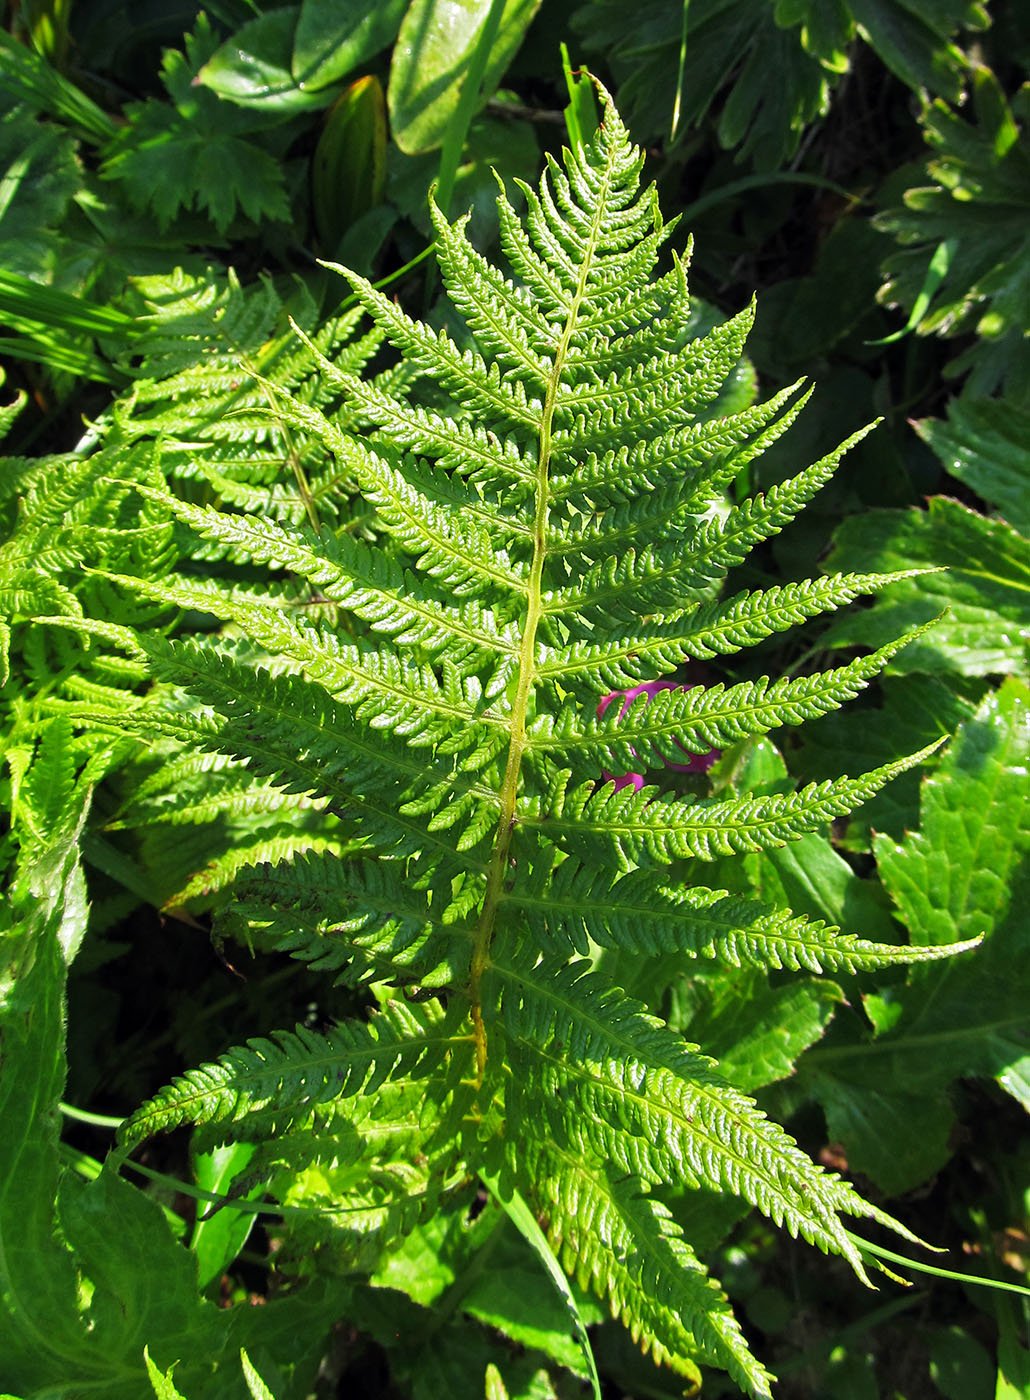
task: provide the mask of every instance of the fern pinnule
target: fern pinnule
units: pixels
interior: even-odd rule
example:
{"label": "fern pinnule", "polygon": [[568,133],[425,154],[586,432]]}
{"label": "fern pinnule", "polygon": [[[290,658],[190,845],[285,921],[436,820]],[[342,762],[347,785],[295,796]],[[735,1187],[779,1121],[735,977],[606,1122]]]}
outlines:
{"label": "fern pinnule", "polygon": [[567,858],[554,871],[546,862],[515,890],[506,893],[501,918],[509,906],[530,927],[535,941],[547,953],[587,957],[592,945],[656,958],[667,954],[716,959],[730,966],[823,973],[848,973],[935,959],[977,946],[975,940],[955,948],[943,945],[891,946],[846,934],[834,926],[721,889],[669,883],[661,867],[600,875],[591,867]]}
{"label": "fern pinnule", "polygon": [[538,717],[529,731],[529,746],[536,752],[560,752],[562,761],[592,768],[630,769],[639,758],[653,767],[663,760],[673,761],[685,751],[697,754],[721,748],[784,725],[797,725],[819,717],[855,697],[879,674],[894,655],[924,630],[920,630],[837,668],[802,677],[772,682],[768,677],[727,687],[720,683],[707,687],[673,688],[639,696],[584,723],[571,711]]}
{"label": "fern pinnule", "polygon": [[274,1123],[281,1132],[292,1122],[306,1123],[318,1118],[322,1104],[330,1116],[338,1100],[360,1092],[373,1093],[380,1083],[398,1073],[409,1074],[420,1065],[427,1074],[450,1052],[468,1055],[471,1041],[452,1015],[448,1017],[431,1002],[414,1008],[399,1002],[388,1007],[373,1023],[343,1025],[323,1035],[301,1026],[294,1032],[279,1032],[272,1038],[259,1038],[224,1055],[218,1062],[186,1073],[126,1120],[119,1130],[119,1141],[126,1147],[182,1123],[223,1124],[252,1119]]}
{"label": "fern pinnule", "polygon": [[593,508],[606,507],[606,514],[596,520],[600,527],[610,520],[610,508],[667,489],[671,495],[665,499],[689,503],[692,493],[722,489],[735,479],[747,464],[788,430],[815,391],[811,387],[798,396],[799,380],[765,401],[727,416],[699,416],[698,421],[678,425],[666,434],[647,437],[616,447],[608,447],[603,453],[587,452],[585,460],[572,463],[566,474],[556,476],[552,487],[555,504],[566,499],[583,506],[587,495]]}
{"label": "fern pinnule", "polygon": [[399,862],[342,860],[327,852],[309,852],[295,860],[256,864],[235,885],[233,904],[221,915],[222,928],[298,957],[317,969],[337,972],[337,980],[352,983],[391,980],[427,987],[455,985],[465,973],[472,928],[465,921],[468,910],[459,885],[431,869],[425,880]]}

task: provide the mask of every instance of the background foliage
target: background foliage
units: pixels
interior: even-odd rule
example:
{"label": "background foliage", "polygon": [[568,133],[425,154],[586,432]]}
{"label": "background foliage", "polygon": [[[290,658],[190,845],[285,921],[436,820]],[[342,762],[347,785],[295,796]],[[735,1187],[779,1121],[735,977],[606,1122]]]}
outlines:
{"label": "background foliage", "polygon": [[[766,587],[821,571],[945,567],[904,581],[800,644],[780,638],[707,676],[734,681],[837,664],[836,649],[881,645],[909,627],[945,616],[891,661],[881,682],[841,713],[725,753],[712,779],[756,795],[875,766],[948,735],[936,759],[893,783],[845,823],[717,871],[724,885],[885,942],[942,943],[985,933],[978,957],[886,973],[782,979],[749,969],[642,969],[634,994],[703,1046],[817,1157],[847,1173],[966,1271],[1026,1283],[1030,1221],[1027,862],[1030,360],[1030,16],[1020,3],[762,0],[402,3],[213,4],[40,0],[8,11],[0,45],[0,347],[7,376],[0,560],[4,788],[3,1035],[2,1308],[17,1319],[35,1296],[58,1325],[24,1354],[0,1358],[0,1387],[29,1395],[89,1377],[105,1396],[140,1396],[146,1341],[163,1382],[189,1397],[256,1394],[239,1349],[274,1394],[444,1395],[580,1393],[584,1364],[565,1307],[522,1234],[490,1196],[414,1228],[368,1283],[356,1283],[381,1208],[340,1247],[347,1269],[298,1282],[274,1225],[204,1209],[168,1186],[98,1172],[111,1131],[56,1107],[123,1117],[177,1072],[277,1024],[323,1028],[374,998],[262,947],[239,946],[237,871],[257,861],[344,849],[318,806],[252,783],[231,760],[185,758],[74,720],[81,704],[132,707],[145,670],[98,621],[198,633],[211,621],[118,595],[90,566],[160,579],[178,565],[215,584],[232,566],[215,545],[200,551],[138,485],[169,480],[181,498],[367,534],[367,506],[355,481],[336,479],[317,440],[267,416],[272,385],[317,408],[338,406],[288,325],[291,317],[324,352],[375,355],[325,259],[383,279],[429,321],[447,315],[429,259],[428,189],[453,214],[470,208],[476,246],[496,247],[493,169],[528,181],[567,138],[560,42],[609,84],[659,186],[663,209],[692,231],[699,329],[759,298],[756,324],[734,386],[742,404],[811,375],[818,391],[792,432],[744,470],[733,487],[738,501],[783,479],[874,417],[883,419],[799,520],[740,567],[731,589]],[[719,1202],[678,1202],[678,1223],[722,1279],[782,1396],[1012,1398],[1030,1395],[1025,1299],[937,1282],[865,1296],[842,1271]],[[610,1394],[678,1395],[684,1381],[644,1360],[591,1300],[577,1298]],[[246,1166],[172,1134],[137,1155],[141,1166],[216,1192]],[[62,966],[33,957],[42,928],[56,931]],[[85,1330],[74,1291],[83,1277],[91,1289]],[[94,559],[68,545],[93,528]],[[712,1371],[705,1395],[735,1393]]]}

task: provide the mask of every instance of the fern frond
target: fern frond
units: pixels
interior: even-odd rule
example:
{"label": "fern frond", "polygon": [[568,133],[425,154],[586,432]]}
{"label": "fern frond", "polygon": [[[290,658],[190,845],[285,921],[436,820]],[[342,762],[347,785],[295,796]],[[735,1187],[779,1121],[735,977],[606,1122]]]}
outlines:
{"label": "fern frond", "polygon": [[327,599],[344,604],[376,630],[390,635],[397,644],[416,645],[434,654],[447,650],[463,658],[471,656],[499,667],[490,685],[501,686],[510,671],[504,660],[517,653],[517,633],[510,623],[501,623],[491,611],[472,601],[459,607],[448,607],[444,601],[426,596],[425,586],[415,587],[394,558],[372,550],[363,542],[347,537],[317,536],[307,528],[292,529],[255,518],[234,516],[152,492],[166,503],[170,511],[206,538],[220,541],[254,560],[297,574],[314,584]]}
{"label": "fern frond", "polygon": [[709,418],[678,427],[665,434],[610,448],[600,456],[589,452],[584,462],[574,462],[567,474],[555,476],[551,493],[556,504],[568,499],[585,511],[635,500],[667,487],[675,487],[678,493],[695,493],[700,479],[714,494],[731,482],[745,466],[790,427],[812,395],[812,388],[796,398],[802,381],[797,381],[766,401],[727,417]]}
{"label": "fern frond", "polygon": [[187,683],[194,694],[225,716],[233,731],[210,735],[220,750],[246,754],[252,769],[281,784],[286,791],[309,791],[338,803],[341,788],[367,808],[366,789],[389,786],[395,804],[376,804],[390,822],[394,810],[402,816],[428,810],[427,834],[464,821],[458,849],[471,848],[495,823],[497,807],[496,791],[447,762],[432,764],[367,729],[321,688],[298,676],[274,675],[235,664],[228,654],[184,642],[162,642],[155,638],[146,643],[155,675],[174,683]]}
{"label": "fern frond", "polygon": [[[253,1043],[175,1084],[131,1119],[125,1141],[186,1121],[269,1140],[262,1163],[331,1165],[318,1190],[354,1205],[356,1234],[393,1231],[432,1190],[420,1170],[379,1157],[354,1096],[387,1085],[383,1109],[408,1133],[407,1093],[422,1094],[440,1180],[504,1162],[543,1212],[568,1264],[597,1287],[644,1345],[685,1370],[699,1356],[724,1366],[757,1397],[768,1397],[769,1376],[751,1357],[723,1301],[651,1189],[702,1187],[736,1196],[866,1275],[843,1214],[895,1223],[813,1162],[703,1055],[590,967],[596,951],[718,958],[733,966],[855,972],[961,950],[885,947],[720,889],[679,888],[673,862],[763,851],[825,827],[933,750],[792,792],[707,796],[702,777],[687,797],[603,783],[602,772],[727,745],[826,713],[855,696],[907,639],[817,675],[669,689],[619,715],[595,715],[603,694],[667,676],[685,661],[726,657],[920,570],[799,581],[718,600],[726,572],[795,517],[865,430],[762,496],[733,504],[725,495],[741,470],[792,424],[808,395],[799,385],[721,420],[717,402],[738,373],[753,305],[701,336],[692,327],[683,258],[656,280],[656,260],[672,231],[609,99],[593,144],[552,160],[520,217],[503,193],[498,207],[509,270],[492,267],[468,242],[466,221],[435,217],[443,280],[466,329],[433,331],[363,279],[340,269],[400,362],[369,382],[356,350],[318,332],[300,334],[296,370],[250,368],[232,452],[200,453],[190,471],[254,514],[199,505],[155,488],[151,472],[111,488],[122,512],[134,482],[156,533],[170,522],[191,560],[219,559],[217,578],[172,577],[164,559],[156,582],[131,583],[143,570],[102,558],[90,584],[151,613],[204,609],[230,629],[191,641],[139,640],[159,689],[147,701],[96,707],[97,724],[232,757],[248,777],[223,780],[226,802],[300,793],[296,830],[256,819],[239,842],[244,851],[282,850],[291,858],[238,872],[237,899],[218,926],[287,952],[352,984],[439,987],[448,1009],[411,1010],[396,999],[371,1023]],[[307,525],[261,518],[261,491],[274,488],[275,447],[297,439],[299,468],[316,456],[323,526],[307,493]],[[348,1133],[363,1166],[383,1180],[349,1180],[342,1155]],[[333,496],[356,492],[364,509],[346,524]],[[267,436],[255,418],[259,393],[269,406]],[[273,577],[262,585],[242,581],[255,564]],[[198,442],[225,441],[206,423]]]}
{"label": "fern frond", "polygon": [[[428,327],[411,319],[366,280],[332,264],[326,264],[348,277],[355,294],[395,347],[402,352],[409,366],[434,379],[463,402],[477,410],[485,426],[502,434],[532,431],[537,422],[538,410],[524,387],[504,380],[497,365],[488,362],[473,350],[458,351],[445,332],[435,333]],[[546,380],[544,376],[534,387],[540,393]]]}
{"label": "fern frond", "polygon": [[400,734],[414,747],[435,747],[440,754],[475,749],[462,759],[465,769],[484,764],[496,755],[503,741],[503,719],[486,702],[478,679],[462,675],[446,657],[442,662],[440,679],[433,669],[389,652],[342,641],[337,633],[304,618],[305,599],[289,597],[280,590],[245,588],[212,580],[200,583],[185,577],[153,583],[105,573],[112,582],[152,599],[187,610],[204,612],[233,623],[271,655],[288,658],[336,699],[352,705],[360,719],[371,727]]}
{"label": "fern frond", "polygon": [[[360,372],[382,340],[378,330],[353,339],[360,310],[344,313],[313,329],[309,343],[299,342],[286,323],[284,304],[269,280],[244,291],[230,270],[224,284],[208,273],[198,277],[183,273],[134,279],[133,292],[141,298],[147,326],[138,343],[145,377],[135,378],[131,397],[114,406],[111,416],[117,432],[126,439],[161,439],[164,472],[178,479],[207,478],[223,501],[293,523],[309,517],[313,499],[336,518],[340,513],[339,482],[334,490],[318,440],[278,426],[267,410],[276,393],[288,393],[292,402],[326,408],[336,391],[320,374],[312,352],[332,353],[342,371]],[[299,283],[290,299],[294,320],[310,326],[317,310]],[[333,415],[343,422],[347,415],[339,410]]]}
{"label": "fern frond", "polygon": [[464,890],[432,871],[423,880],[396,862],[340,860],[328,854],[309,852],[289,861],[255,866],[235,882],[236,902],[226,918],[233,923],[246,922],[280,950],[305,961],[316,969],[339,972],[338,980],[353,983],[390,976],[432,987],[458,984],[467,971],[473,927],[467,923],[470,899],[474,903],[479,890]]}
{"label": "fern frond", "polygon": [[404,551],[417,556],[417,567],[459,596],[482,594],[484,586],[511,592],[520,602],[528,594],[528,566],[493,544],[488,531],[479,526],[474,516],[459,506],[443,510],[407,478],[407,473],[380,459],[362,482],[366,497],[376,506],[383,525]]}
{"label": "fern frond", "polygon": [[[696,601],[713,595],[729,570],[744,560],[754,547],[779,533],[833,475],[843,455],[870,430],[864,429],[852,435],[832,453],[768,492],[712,516],[713,483],[702,480],[686,497],[665,490],[658,501],[613,512],[590,512],[584,521],[570,522],[561,550],[552,552],[567,561],[570,555],[591,561],[600,552],[603,558],[582,573],[574,559],[564,564],[565,579],[546,597],[547,614],[580,615],[584,623],[627,621],[659,613],[671,621]],[[720,490],[728,485],[745,464],[738,453],[713,485]],[[664,540],[633,549],[633,541],[652,536],[664,512],[671,512],[673,519],[665,517]],[[608,552],[620,544],[630,546],[619,553]]]}
{"label": "fern frond", "polygon": [[545,384],[550,373],[560,334],[560,325],[547,320],[528,293],[522,293],[471,246],[464,231],[472,214],[467,214],[452,226],[444,217],[430,195],[430,209],[436,234],[440,270],[447,292],[484,351],[495,356],[510,371]]}
{"label": "fern frond", "polygon": [[217,754],[187,751],[157,764],[156,769],[132,786],[123,797],[119,813],[105,822],[106,831],[131,829],[155,825],[199,825],[219,817],[248,817],[278,813],[283,807],[283,794],[274,785],[257,782],[244,765]]}
{"label": "fern frond", "polygon": [[[510,511],[486,510],[472,493],[458,491],[455,479],[501,478],[524,484],[516,497],[523,497],[532,479],[532,467],[512,438],[501,439],[474,423],[444,417],[423,406],[396,397],[356,375],[346,374],[323,356],[313,352],[326,377],[351,400],[366,425],[380,427],[397,447],[427,454],[453,476],[428,476],[414,463],[405,463],[407,473],[419,473],[421,487],[428,498],[445,499],[473,513],[489,529],[518,537],[530,534],[524,520]],[[276,411],[284,422],[293,423],[316,434],[356,476],[374,481],[374,458],[365,444],[343,432],[336,424],[307,406],[279,399]]]}
{"label": "fern frond", "polygon": [[[76,717],[100,730],[106,728],[115,734],[158,735],[182,745],[245,758],[250,770],[289,793],[312,794],[326,800],[334,814],[361,818],[365,840],[379,843],[394,855],[430,851],[455,874],[486,869],[482,860],[470,849],[489,824],[490,810],[477,802],[477,787],[465,785],[463,798],[447,814],[452,823],[472,809],[475,821],[455,837],[438,835],[448,822],[424,820],[406,804],[413,801],[411,786],[396,776],[391,784],[380,771],[375,782],[359,785],[353,782],[359,771],[322,734],[317,719],[326,701],[310,692],[292,721],[284,710],[271,706],[274,723],[266,729],[254,724],[254,711],[245,704],[238,680],[226,683],[227,669],[201,661],[196,671],[189,664],[189,653],[180,646],[168,665],[168,675],[190,683],[213,679],[213,689],[238,711],[233,720],[218,722],[209,711],[177,714],[161,705],[137,706],[133,710],[80,706]],[[291,724],[302,730],[306,720],[311,726],[310,749],[291,730]],[[422,784],[421,797],[432,792],[432,784]]]}
{"label": "fern frond", "polygon": [[663,354],[618,376],[612,373],[602,382],[590,385],[573,383],[556,400],[554,444],[560,462],[604,446],[616,430],[620,437],[649,436],[664,432],[681,423],[688,404],[692,413],[713,401],[741,355],[754,318],[753,304],[700,341],[688,344],[674,365]]}
{"label": "fern frond", "polygon": [[281,823],[252,835],[239,835],[228,850],[210,858],[183,883],[166,896],[163,908],[176,909],[197,900],[206,899],[233,886],[238,876],[258,862],[282,860],[303,854],[330,852],[339,861],[344,853],[343,844],[338,840],[298,828],[295,812],[288,812]]}

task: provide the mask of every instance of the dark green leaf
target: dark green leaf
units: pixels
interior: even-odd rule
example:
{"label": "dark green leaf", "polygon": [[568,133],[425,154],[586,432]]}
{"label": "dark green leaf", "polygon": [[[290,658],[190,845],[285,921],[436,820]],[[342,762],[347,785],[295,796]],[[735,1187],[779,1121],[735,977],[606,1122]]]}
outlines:
{"label": "dark green leaf", "polygon": [[924,419],[914,425],[921,436],[935,452],[949,473],[972,488],[991,506],[997,508],[1004,519],[1023,535],[1030,537],[1030,457],[1026,446],[1030,441],[1030,412],[1008,400],[978,400],[959,398],[949,404],[947,420]]}
{"label": "dark green leaf", "polygon": [[[412,0],[404,17],[391,66],[388,98],[394,141],[408,155],[435,149],[443,143],[461,98],[465,78],[472,66],[477,44],[491,8],[491,0],[466,0],[457,6],[450,0]],[[479,102],[484,101],[493,92],[524,36],[540,0],[504,0],[499,29],[488,54]]]}
{"label": "dark green leaf", "polygon": [[180,212],[192,208],[206,209],[217,229],[226,230],[239,209],[249,220],[288,219],[290,213],[280,163],[272,154],[245,137],[255,126],[254,119],[226,104],[194,81],[217,43],[203,15],[194,34],[186,38],[186,55],[172,49],[165,54],[163,79],[174,106],[153,99],[129,109],[130,122],[109,145],[102,173],[109,179],[124,180],[128,197],[139,207],[152,209],[163,228]]}
{"label": "dark green leaf", "polygon": [[849,520],[839,529],[829,565],[836,569],[848,569],[850,560],[861,558],[864,567],[894,569],[920,566],[947,570],[902,581],[869,610],[846,617],[829,629],[824,639],[830,645],[878,645],[904,630],[930,621],[947,609],[939,623],[898,654],[890,664],[893,671],[938,673],[954,670],[971,676],[1011,672],[1025,675],[1027,667],[1025,627],[1030,605],[1030,541],[1000,520],[986,519],[954,500],[938,497],[930,501],[929,511],[877,511]]}
{"label": "dark green leaf", "polygon": [[918,333],[956,336],[975,331],[978,338],[949,369],[953,373],[972,372],[965,391],[980,394],[994,392],[1000,383],[1010,380],[1026,393],[1027,351],[1024,340],[1030,294],[1030,148],[1013,110],[1026,96],[1026,87],[1010,106],[996,77],[985,65],[975,69],[972,122],[939,100],[926,108],[922,119],[927,143],[933,150],[923,183],[905,192],[903,205],[895,205],[878,216],[877,225],[895,234],[902,248],[884,263],[885,280],[878,297],[911,312],[926,281],[930,262],[945,243],[950,251],[946,273],[930,304],[919,315]]}
{"label": "dark green leaf", "polygon": [[869,1006],[876,1035],[870,1040],[835,1043],[812,1051],[801,1066],[825,1109],[832,1134],[842,1140],[853,1166],[868,1172],[888,1191],[902,1191],[917,1184],[947,1160],[951,1120],[946,1090],[954,1079],[975,1074],[991,1076],[1026,1105],[1028,1055],[1025,988],[1030,969],[1030,936],[1025,911],[1030,894],[1030,808],[1026,801],[1026,772],[1030,762],[1030,694],[1024,681],[1008,680],[960,730],[939,768],[923,785],[922,827],[899,843],[881,837],[875,847],[883,881],[895,899],[914,943],[930,943],[949,938],[959,929],[987,936],[983,947],[945,966],[912,970],[904,987],[893,987]]}
{"label": "dark green leaf", "polygon": [[303,0],[294,33],[291,69],[298,86],[308,91],[318,90],[336,82],[365,64],[395,38],[409,0],[382,0],[371,6],[364,0]]}
{"label": "dark green leaf", "polygon": [[797,979],[776,988],[764,984],[765,979],[750,972],[711,980],[709,996],[703,982],[699,990],[704,1000],[685,1028],[690,1037],[698,1039],[718,1061],[721,1072],[738,1088],[748,1093],[794,1074],[795,1063],[802,1053],[821,1038],[843,994],[833,982],[817,978]]}
{"label": "dark green leaf", "polygon": [[937,1390],[949,1400],[996,1400],[995,1381],[995,1369],[990,1356],[983,1345],[961,1328],[954,1326],[934,1334],[930,1348],[930,1373]]}
{"label": "dark green leaf", "polygon": [[206,53],[196,79],[213,93],[233,104],[275,114],[285,114],[324,107],[331,99],[333,93],[319,89],[305,91],[291,69],[288,56],[292,48],[300,11],[295,5],[270,10],[246,24],[214,51]]}
{"label": "dark green leaf", "polygon": [[40,123],[23,107],[14,107],[0,114],[0,258],[5,273],[39,282],[51,278],[57,264],[60,241],[56,231],[82,183],[73,140],[58,128]]}

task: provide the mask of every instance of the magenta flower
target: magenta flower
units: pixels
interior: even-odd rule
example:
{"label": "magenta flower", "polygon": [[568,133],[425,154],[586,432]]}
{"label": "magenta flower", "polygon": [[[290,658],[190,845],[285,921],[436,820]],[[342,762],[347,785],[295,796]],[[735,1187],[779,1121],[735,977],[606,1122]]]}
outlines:
{"label": "magenta flower", "polygon": [[[603,696],[596,709],[599,717],[603,715],[611,702],[618,697],[622,698],[619,714],[619,719],[624,715],[634,699],[643,694],[650,698],[660,691],[692,688],[692,683],[681,684],[670,680],[659,680],[639,685],[626,691],[615,691]],[[664,767],[676,771],[703,774],[713,765],[720,756],[721,750],[714,749],[701,754],[693,754],[680,745],[689,761],[685,763],[675,763],[663,759]],[[602,771],[603,780],[613,782],[616,791],[631,784],[636,790],[641,790],[645,780],[642,774],[630,773],[619,776]]]}

